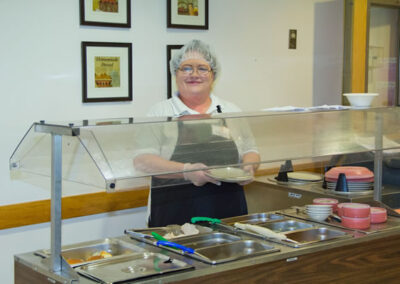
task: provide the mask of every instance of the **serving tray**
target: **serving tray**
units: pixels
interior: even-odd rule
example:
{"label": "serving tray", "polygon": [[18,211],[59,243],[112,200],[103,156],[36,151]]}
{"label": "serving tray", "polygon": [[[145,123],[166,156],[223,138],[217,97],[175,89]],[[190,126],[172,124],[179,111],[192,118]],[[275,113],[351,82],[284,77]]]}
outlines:
{"label": "serving tray", "polygon": [[109,284],[118,283],[164,274],[182,270],[193,269],[194,267],[182,261],[171,258],[162,254],[145,252],[146,253],[135,254],[121,258],[115,259],[107,259],[101,262],[85,265],[75,268],[77,273],[97,282]]}

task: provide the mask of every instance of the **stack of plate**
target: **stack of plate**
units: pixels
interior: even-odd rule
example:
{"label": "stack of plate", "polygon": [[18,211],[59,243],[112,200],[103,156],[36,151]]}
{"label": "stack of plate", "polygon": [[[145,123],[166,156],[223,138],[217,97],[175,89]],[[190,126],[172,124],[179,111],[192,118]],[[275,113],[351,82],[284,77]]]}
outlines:
{"label": "stack of plate", "polygon": [[351,192],[356,192],[370,190],[372,189],[374,181],[374,173],[367,168],[363,167],[344,166],[342,167],[335,167],[326,172],[325,176],[326,186],[327,184],[327,189],[334,190],[336,189],[336,184],[340,173],[344,173],[346,177],[348,189]]}
{"label": "stack of plate", "polygon": [[319,174],[311,172],[299,171],[295,172],[288,172],[287,174],[289,183],[290,182],[317,182],[322,181],[322,176]]}
{"label": "stack of plate", "polygon": [[318,205],[314,204],[312,205],[306,205],[306,212],[309,217],[314,220],[319,221],[323,221],[332,214],[332,206],[330,205]]}

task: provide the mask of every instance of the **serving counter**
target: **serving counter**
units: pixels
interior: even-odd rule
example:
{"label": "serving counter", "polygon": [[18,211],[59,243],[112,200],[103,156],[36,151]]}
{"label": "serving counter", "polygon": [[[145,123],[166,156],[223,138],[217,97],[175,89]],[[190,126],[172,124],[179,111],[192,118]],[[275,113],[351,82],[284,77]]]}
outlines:
{"label": "serving counter", "polygon": [[[184,173],[142,168],[133,162],[138,156],[149,153],[160,155],[168,160],[173,146],[183,142],[177,139],[177,129],[181,123],[196,124],[199,143],[204,144],[202,132],[211,130],[232,139],[231,147],[238,149],[240,156],[249,151],[257,151],[260,157],[259,172],[269,171],[290,160],[295,168],[305,170],[322,169],[337,165],[337,157],[346,156],[348,163],[372,162],[374,166],[374,189],[370,198],[379,202],[382,198],[382,162],[385,157],[396,157],[400,148],[400,108],[374,108],[367,109],[332,111],[311,111],[300,113],[256,113],[220,114],[207,118],[194,116],[184,122],[179,118],[136,119],[131,118],[57,123],[39,122],[32,125],[10,158],[10,170],[19,178],[28,182],[35,176],[44,179],[51,188],[51,242],[48,255],[43,258],[32,252],[15,256],[15,283],[92,283],[93,281],[77,273],[78,268],[73,268],[64,260],[61,236],[61,202],[62,190],[72,186],[76,192],[84,187],[95,187],[108,192],[138,188],[149,183],[151,176],[165,176]],[[241,238],[242,252],[248,257],[231,261],[211,264],[144,242],[121,235],[123,240],[141,248],[143,259],[152,259],[158,263],[167,256],[176,261],[163,261],[165,268],[153,267],[153,271],[161,273],[137,280],[143,282],[199,281],[238,282],[258,281],[301,282],[307,280],[321,282],[333,280],[371,279],[392,280],[400,275],[395,264],[400,263],[400,229],[398,220],[392,217],[388,227],[370,232],[349,231],[330,224],[316,224],[322,228],[315,229],[315,236],[324,235],[324,232],[348,236],[297,247],[247,235],[245,240]],[[248,188],[249,192],[255,188],[262,197],[258,198],[258,205],[249,199],[249,208],[259,212],[275,210],[268,203],[268,192],[264,191],[266,182],[261,178]],[[221,160],[201,169],[208,171],[230,169],[240,170],[247,165],[240,159],[235,163],[221,155]],[[300,192],[295,188],[282,190],[278,185],[270,183],[268,187],[278,189],[289,201],[298,199]],[[215,155],[215,149],[220,149],[221,139],[217,139],[202,149],[204,157]],[[198,154],[195,147],[182,144],[180,149],[187,149],[182,154],[189,163]],[[164,180],[170,185],[179,185],[189,181],[174,178]],[[253,249],[265,248],[268,254],[250,255]],[[118,275],[136,272],[134,268],[125,267]],[[302,220],[301,216],[286,215],[286,210],[278,213],[290,218]],[[302,189],[302,193],[319,194],[314,190]],[[284,209],[296,204],[288,203],[275,209]],[[323,197],[327,192],[320,192]]]}
{"label": "serving counter", "polygon": [[[387,283],[397,283],[400,276],[398,265],[400,261],[400,218],[390,217],[387,224],[378,230],[371,229],[368,233],[336,227],[324,222],[320,223],[302,219],[293,209],[274,212],[269,214],[280,214],[288,219],[306,223],[318,228],[324,228],[344,233],[346,237],[335,238],[312,243],[297,247],[290,246],[254,236],[244,235],[246,239],[261,241],[277,250],[269,253],[253,256],[215,265],[208,264],[178,252],[173,253],[171,249],[157,247],[148,243],[131,238],[127,235],[115,239],[131,244],[136,247],[137,253],[141,253],[143,249],[149,253],[161,254],[165,257],[184,262],[192,267],[181,271],[156,275],[151,277],[136,279],[139,283],[168,283],[172,282],[185,283],[202,283],[212,281],[219,283],[252,283],[256,282],[269,283],[303,283],[308,280],[314,283],[342,282],[349,283],[353,281],[358,282],[374,283],[380,281]],[[44,259],[35,252],[15,255],[15,283],[65,283],[64,280],[58,278],[48,270],[44,264]],[[98,283],[86,277],[80,275],[77,283]],[[218,251],[218,246],[214,246],[214,250]],[[183,238],[176,242],[184,242]],[[239,232],[235,234],[244,237]],[[132,280],[126,283],[136,283]],[[270,223],[277,223],[276,219]],[[305,232],[301,228],[298,232]],[[90,247],[90,242],[85,244]]]}

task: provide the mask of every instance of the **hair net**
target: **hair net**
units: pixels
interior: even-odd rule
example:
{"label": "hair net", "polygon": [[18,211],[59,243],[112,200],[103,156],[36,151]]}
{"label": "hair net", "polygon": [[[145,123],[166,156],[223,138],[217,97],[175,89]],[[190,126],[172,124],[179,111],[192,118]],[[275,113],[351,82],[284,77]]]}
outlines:
{"label": "hair net", "polygon": [[207,44],[199,40],[191,40],[178,51],[174,54],[170,61],[170,72],[174,75],[177,71],[182,62],[189,59],[202,59],[206,61],[210,66],[212,70],[214,75],[214,80],[219,72],[219,65],[216,57],[214,52],[210,48]]}

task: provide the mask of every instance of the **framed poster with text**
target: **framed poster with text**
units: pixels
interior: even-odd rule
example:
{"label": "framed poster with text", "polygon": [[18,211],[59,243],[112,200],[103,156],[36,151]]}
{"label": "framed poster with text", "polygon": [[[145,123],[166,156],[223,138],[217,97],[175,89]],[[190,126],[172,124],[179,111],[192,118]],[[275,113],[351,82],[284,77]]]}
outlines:
{"label": "framed poster with text", "polygon": [[82,102],[99,102],[122,101],[132,101],[132,43],[95,42],[82,42],[81,46],[82,50]]}

